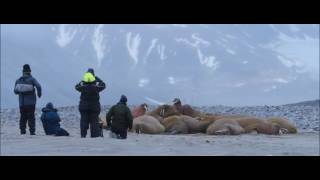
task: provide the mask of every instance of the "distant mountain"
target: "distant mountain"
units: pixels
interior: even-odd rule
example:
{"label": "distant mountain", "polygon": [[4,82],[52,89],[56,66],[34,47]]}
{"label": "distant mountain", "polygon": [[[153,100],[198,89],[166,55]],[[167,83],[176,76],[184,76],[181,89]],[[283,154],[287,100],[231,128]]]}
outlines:
{"label": "distant mountain", "polygon": [[197,106],[222,104],[227,105],[278,105],[301,100],[318,98],[319,84],[319,25],[271,25],[265,24],[257,25],[219,24],[215,25],[199,24],[144,24],[140,25],[127,24],[108,25],[1,25],[1,107],[17,107],[18,103],[17,97],[13,93],[13,86],[15,81],[21,74],[23,64],[30,63],[33,74],[43,86],[43,95],[39,102],[39,106],[43,106],[47,101],[52,101],[58,106],[78,105],[79,93],[74,90],[75,84],[80,81],[84,73],[89,67],[94,68],[97,75],[107,83],[107,88],[101,95],[101,104],[113,104],[117,102],[121,94],[127,94],[130,104],[169,102],[176,97],[181,98],[183,102]]}
{"label": "distant mountain", "polygon": [[312,100],[295,103],[287,104],[284,106],[320,106],[320,101],[319,99],[317,100]]}

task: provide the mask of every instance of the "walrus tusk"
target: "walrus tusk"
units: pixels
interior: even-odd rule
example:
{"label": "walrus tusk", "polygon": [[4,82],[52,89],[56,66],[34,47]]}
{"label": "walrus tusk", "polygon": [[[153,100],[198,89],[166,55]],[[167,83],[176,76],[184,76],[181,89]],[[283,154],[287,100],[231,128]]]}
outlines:
{"label": "walrus tusk", "polygon": [[288,132],[288,129],[284,128],[280,128],[279,133],[280,135],[285,134],[289,133]]}
{"label": "walrus tusk", "polygon": [[146,112],[148,111],[148,107],[145,105],[143,106]]}
{"label": "walrus tusk", "polygon": [[164,109],[161,109],[160,114],[161,117],[165,116],[164,115]]}

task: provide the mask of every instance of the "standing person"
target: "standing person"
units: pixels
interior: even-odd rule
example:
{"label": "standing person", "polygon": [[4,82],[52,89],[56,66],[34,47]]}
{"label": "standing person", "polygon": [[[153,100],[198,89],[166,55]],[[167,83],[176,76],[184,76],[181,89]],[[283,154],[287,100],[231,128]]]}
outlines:
{"label": "standing person", "polygon": [[119,102],[116,105],[112,106],[108,113],[107,112],[106,118],[108,127],[111,127],[111,136],[115,138],[122,139],[126,139],[127,137],[127,131],[132,128],[132,124],[133,120],[132,115],[130,110],[127,106],[127,97],[124,95],[122,95]]}
{"label": "standing person", "polygon": [[41,90],[41,86],[35,78],[31,76],[31,69],[29,65],[25,64],[23,67],[23,75],[15,82],[14,93],[19,96],[20,117],[20,121],[19,125],[21,134],[26,134],[26,125],[28,122],[29,130],[31,135],[35,135],[35,125],[36,127],[35,120],[35,113],[36,99],[35,88],[36,86],[38,98],[39,97],[40,98],[42,93]]}
{"label": "standing person", "polygon": [[94,75],[94,70],[90,68],[85,74],[82,81],[75,86],[75,89],[81,93],[79,106],[79,110],[81,115],[80,125],[81,133],[81,137],[84,138],[86,137],[89,126],[90,124],[90,129],[91,137],[97,137],[101,136],[101,129],[99,125],[99,121],[98,119],[101,109],[99,99],[100,99],[99,92],[100,92],[105,89],[106,85],[105,84],[101,79]]}

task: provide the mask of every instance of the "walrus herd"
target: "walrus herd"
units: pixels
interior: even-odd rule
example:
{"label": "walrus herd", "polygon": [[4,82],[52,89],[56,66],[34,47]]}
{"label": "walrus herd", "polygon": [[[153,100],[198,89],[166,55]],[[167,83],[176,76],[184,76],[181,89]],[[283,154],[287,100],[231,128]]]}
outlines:
{"label": "walrus herd", "polygon": [[[152,111],[148,111],[148,107],[145,103],[133,109],[132,113],[134,117],[133,123],[132,132],[147,134],[184,134],[205,133],[209,135],[238,135],[246,133],[253,133],[275,135],[291,133],[297,133],[297,129],[288,119],[277,117],[272,117],[265,119],[254,117],[239,115],[222,115],[206,113],[194,110],[190,105],[181,105],[181,101],[176,98],[173,105],[161,105]],[[106,127],[106,123],[100,118],[100,119]]]}

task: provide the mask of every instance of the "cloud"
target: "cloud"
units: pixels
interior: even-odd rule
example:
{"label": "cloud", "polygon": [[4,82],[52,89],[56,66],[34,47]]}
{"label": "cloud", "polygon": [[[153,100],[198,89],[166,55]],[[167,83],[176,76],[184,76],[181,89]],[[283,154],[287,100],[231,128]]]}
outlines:
{"label": "cloud", "polygon": [[75,36],[77,32],[77,30],[76,29],[68,28],[69,25],[64,24],[60,24],[62,25],[59,25],[58,29],[58,33],[56,37],[56,42],[59,46],[63,48],[64,47],[65,47],[70,43],[71,43]]}
{"label": "cloud", "polygon": [[138,63],[139,47],[141,42],[141,38],[139,34],[138,34],[134,36],[133,36],[131,32],[130,32],[128,33],[127,34],[127,39],[126,43],[129,54],[134,61],[135,65],[136,64]]}
{"label": "cloud", "polygon": [[95,28],[93,36],[92,41],[93,46],[96,52],[98,63],[98,67],[100,67],[103,57],[104,59],[105,54],[105,50],[106,46],[104,41],[105,37],[102,30],[103,26],[102,23]]}
{"label": "cloud", "polygon": [[168,80],[169,84],[173,84],[172,85],[176,84],[176,81],[174,77],[170,76],[169,78],[168,76]]}
{"label": "cloud", "polygon": [[140,78],[138,85],[139,87],[143,87],[147,85],[148,83],[149,85],[150,80],[146,78],[142,78],[141,80]]}
{"label": "cloud", "polygon": [[278,88],[277,87],[276,85],[272,85],[271,87],[263,89],[264,92],[269,92]]}

